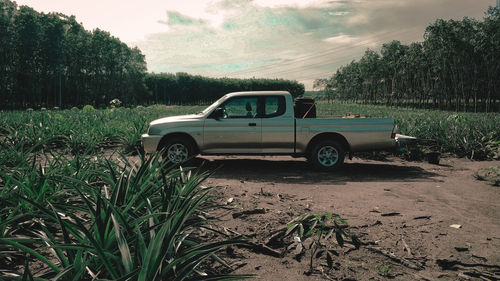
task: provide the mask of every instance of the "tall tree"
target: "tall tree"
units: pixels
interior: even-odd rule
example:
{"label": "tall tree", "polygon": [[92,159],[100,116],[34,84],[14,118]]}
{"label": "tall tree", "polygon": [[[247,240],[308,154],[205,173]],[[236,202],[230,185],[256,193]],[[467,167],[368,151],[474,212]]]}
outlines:
{"label": "tall tree", "polygon": [[322,87],[327,92],[334,91],[337,99],[375,103],[384,102],[389,104],[439,108],[460,111],[500,111],[499,98],[500,74],[500,12],[499,7],[490,7],[483,22],[468,18],[460,20],[437,20],[426,28],[423,42],[412,43],[408,47],[396,40],[382,45],[380,54],[368,49],[360,60],[342,67],[329,79],[323,80]]}

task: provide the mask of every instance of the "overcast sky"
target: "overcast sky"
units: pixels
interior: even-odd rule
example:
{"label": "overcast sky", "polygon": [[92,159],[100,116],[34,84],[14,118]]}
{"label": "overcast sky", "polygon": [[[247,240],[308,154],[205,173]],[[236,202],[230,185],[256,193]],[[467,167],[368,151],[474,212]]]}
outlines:
{"label": "overcast sky", "polygon": [[311,89],[314,80],[331,76],[339,66],[360,58],[367,48],[378,50],[383,43],[396,39],[406,43],[421,41],[426,26],[438,19],[460,19],[465,16],[482,19],[488,7],[496,5],[496,0],[279,0],[84,0],[17,0],[18,5],[27,5],[43,12],[61,12],[68,15],[73,15],[89,30],[99,28],[109,32],[131,46],[137,46],[145,53],[149,72],[185,72],[213,77],[260,78],[280,78],[296,80],[305,84],[307,89]]}

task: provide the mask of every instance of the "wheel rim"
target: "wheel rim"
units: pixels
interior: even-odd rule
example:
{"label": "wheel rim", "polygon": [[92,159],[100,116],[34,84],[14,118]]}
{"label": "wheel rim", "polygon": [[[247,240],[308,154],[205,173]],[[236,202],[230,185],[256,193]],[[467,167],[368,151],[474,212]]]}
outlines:
{"label": "wheel rim", "polygon": [[317,155],[318,161],[322,166],[326,167],[330,167],[334,165],[338,162],[339,156],[337,149],[331,146],[324,146],[318,151]]}
{"label": "wheel rim", "polygon": [[167,152],[167,156],[170,162],[177,164],[181,163],[188,159],[188,150],[186,146],[180,143],[175,143],[177,144],[173,144],[168,148]]}

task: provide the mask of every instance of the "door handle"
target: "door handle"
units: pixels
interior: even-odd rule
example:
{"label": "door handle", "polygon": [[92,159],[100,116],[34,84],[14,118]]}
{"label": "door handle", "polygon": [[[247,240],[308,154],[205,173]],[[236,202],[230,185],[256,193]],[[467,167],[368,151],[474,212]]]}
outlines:
{"label": "door handle", "polygon": [[249,123],[248,126],[256,126],[256,123]]}

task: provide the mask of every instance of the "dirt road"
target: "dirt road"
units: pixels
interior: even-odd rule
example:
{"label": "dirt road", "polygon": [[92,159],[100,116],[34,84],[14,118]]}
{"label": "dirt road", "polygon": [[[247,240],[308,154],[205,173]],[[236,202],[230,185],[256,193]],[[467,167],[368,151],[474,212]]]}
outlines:
{"label": "dirt road", "polygon": [[[481,168],[500,165],[500,161],[474,162],[466,159],[442,158],[440,166],[421,162],[407,162],[394,157],[383,161],[364,160],[357,158],[347,162],[341,171],[330,173],[314,171],[304,160],[287,157],[199,157],[206,162],[208,168],[218,168],[206,184],[216,186],[222,203],[228,207],[214,215],[216,227],[230,235],[243,235],[258,245],[264,245],[274,231],[287,225],[289,221],[305,213],[336,213],[348,221],[352,232],[359,236],[365,245],[358,250],[347,248],[338,248],[341,254],[334,259],[333,269],[328,268],[325,259],[314,260],[313,273],[306,276],[310,260],[307,251],[298,257],[286,248],[271,249],[284,255],[276,258],[271,253],[242,248],[231,248],[223,255],[237,268],[236,273],[256,274],[258,280],[382,280],[389,278],[400,280],[493,280],[500,277],[500,188],[476,180],[473,176],[474,172]],[[233,218],[233,213],[252,210],[256,213]]]}

